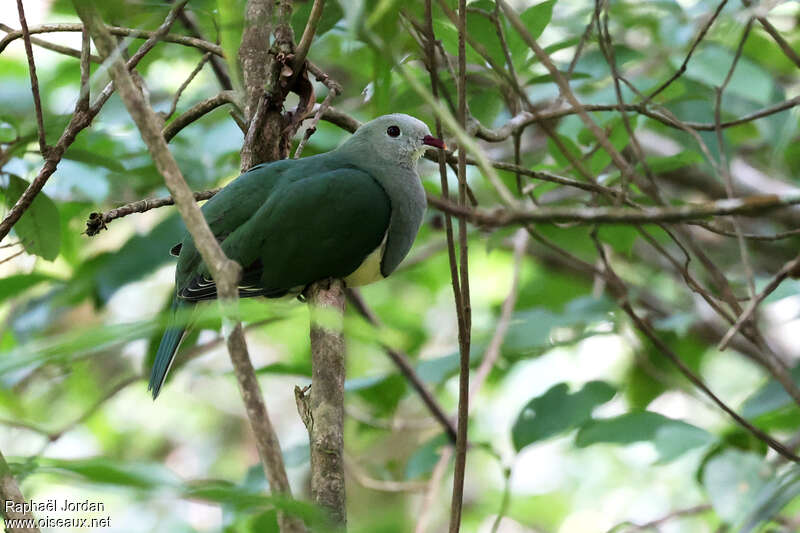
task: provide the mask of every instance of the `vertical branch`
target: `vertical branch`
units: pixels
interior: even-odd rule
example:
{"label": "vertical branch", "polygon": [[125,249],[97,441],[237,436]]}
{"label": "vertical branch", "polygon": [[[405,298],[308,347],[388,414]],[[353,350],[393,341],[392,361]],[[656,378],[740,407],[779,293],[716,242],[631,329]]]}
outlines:
{"label": "vertical branch", "polygon": [[250,124],[255,114],[257,104],[265,86],[267,75],[266,69],[273,8],[274,2],[267,0],[248,0],[245,11],[245,25],[239,50],[239,59],[241,66],[245,90],[245,100],[244,107],[245,121]]}
{"label": "vertical branch", "polygon": [[[33,525],[34,516],[29,511],[24,511],[23,506],[26,502],[12,473],[1,452],[0,453],[0,512],[5,520],[13,519],[22,520],[30,520]],[[16,533],[38,533],[39,529],[32,525],[29,527],[17,527],[12,529]],[[13,506],[6,502],[14,502]],[[18,511],[18,509],[23,509],[23,511]],[[7,529],[11,532],[11,527]]]}
{"label": "vertical branch", "polygon": [[[463,320],[462,297],[458,272],[458,268],[452,219],[450,213],[443,213],[446,234],[451,280],[454,296],[459,332],[463,329]],[[428,58],[432,94],[434,98],[438,98],[439,92],[439,87],[437,71],[438,67],[435,45],[435,36],[433,28],[433,22],[431,0],[426,0],[426,51]],[[437,151],[442,199],[449,200],[449,186],[444,151]],[[435,119],[435,130],[437,137],[443,138],[441,119],[436,114]]]}
{"label": "vertical branch", "polygon": [[336,278],[313,283],[307,291],[311,322],[310,336],[312,359],[312,385],[310,405],[310,419],[311,491],[314,502],[328,510],[334,523],[343,526],[346,522],[343,440],[344,408],[345,346],[342,329],[345,300],[344,283]]}
{"label": "vertical branch", "polygon": [[90,102],[90,86],[91,64],[91,56],[90,52],[91,42],[90,36],[86,27],[83,27],[81,33],[82,39],[80,63],[80,92],[78,102],[76,106],[76,110],[85,113],[89,112]]}
{"label": "vertical branch", "polygon": [[[462,317],[459,321],[459,348],[460,354],[459,395],[453,490],[451,504],[451,512],[449,529],[450,533],[457,533],[460,529],[465,475],[469,405],[469,376],[471,313],[469,288],[467,234],[466,221],[462,216],[459,220],[460,281],[461,291],[460,297]],[[458,77],[457,82],[458,104],[458,122],[461,129],[466,131],[467,119],[466,88],[466,52],[465,48],[466,26],[466,0],[459,0],[458,17]],[[466,206],[466,153],[463,147],[459,147],[457,172],[459,185],[459,205]]]}
{"label": "vertical branch", "polygon": [[17,0],[18,13],[28,62],[31,85],[31,90],[33,98],[37,124],[40,151],[43,157],[47,157],[49,148],[46,143],[46,139],[40,95],[39,90],[38,77],[36,71],[30,35],[24,11],[22,0]]}

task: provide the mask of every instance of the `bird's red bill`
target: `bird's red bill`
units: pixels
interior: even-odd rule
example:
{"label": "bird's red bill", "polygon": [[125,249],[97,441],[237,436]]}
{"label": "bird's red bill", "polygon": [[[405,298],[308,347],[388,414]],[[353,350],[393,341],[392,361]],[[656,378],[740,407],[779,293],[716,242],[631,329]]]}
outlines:
{"label": "bird's red bill", "polygon": [[430,135],[426,135],[423,139],[423,144],[444,150],[446,149],[446,145],[443,140],[437,138]]}

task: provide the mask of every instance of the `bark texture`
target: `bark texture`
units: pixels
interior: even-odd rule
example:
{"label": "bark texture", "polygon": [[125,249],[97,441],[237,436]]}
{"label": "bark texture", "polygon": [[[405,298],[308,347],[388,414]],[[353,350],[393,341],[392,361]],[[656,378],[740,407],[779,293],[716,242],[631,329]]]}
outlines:
{"label": "bark texture", "polygon": [[343,439],[345,362],[345,345],[342,328],[342,322],[346,299],[343,281],[337,279],[318,282],[311,285],[307,293],[311,318],[312,385],[310,399],[310,417],[311,491],[314,502],[328,510],[334,522],[343,526],[346,522]]}
{"label": "bark texture", "polygon": [[[33,520],[34,518],[30,512],[24,513],[14,512],[13,507],[9,507],[9,512],[6,512],[6,501],[12,501],[16,504],[23,504],[25,500],[14,477],[13,476],[1,452],[0,453],[0,512],[4,519],[22,519]],[[26,528],[8,528],[5,530],[14,533],[38,533],[39,529],[35,527]]]}

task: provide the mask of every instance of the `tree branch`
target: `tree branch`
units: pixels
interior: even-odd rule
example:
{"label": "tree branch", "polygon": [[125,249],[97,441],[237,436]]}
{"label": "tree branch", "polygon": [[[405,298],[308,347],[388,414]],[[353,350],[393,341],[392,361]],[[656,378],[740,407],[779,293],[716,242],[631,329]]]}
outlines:
{"label": "tree branch", "polygon": [[315,0],[301,38],[295,50],[295,55],[293,61],[296,72],[301,69],[308,53],[315,34],[317,30],[318,24],[323,12],[325,0]]}
{"label": "tree branch", "polygon": [[479,226],[496,227],[532,222],[546,223],[567,222],[586,224],[611,224],[620,223],[629,224],[670,223],[692,221],[708,217],[734,215],[757,216],[777,209],[800,204],[800,191],[781,195],[762,195],[720,200],[699,204],[689,204],[680,206],[628,208],[610,207],[549,207],[523,208],[515,210],[499,207],[492,209],[471,209],[428,194],[428,204],[442,211],[467,220]]}
{"label": "tree branch", "polygon": [[[33,524],[34,518],[30,511],[24,511],[24,507],[26,502],[13,475],[6,461],[0,451],[0,504],[0,512],[5,520],[13,519],[22,520],[30,520]],[[7,530],[17,533],[39,533],[39,528],[33,526],[27,527],[10,528]],[[9,507],[8,502],[14,502],[14,505]],[[23,509],[23,512],[19,512],[18,509]]]}
{"label": "tree branch", "polygon": [[163,130],[164,139],[168,142],[184,128],[208,113],[225,104],[232,104],[236,107],[235,94],[233,91],[222,91],[219,94],[197,103],[180,115],[166,125]]}
{"label": "tree branch", "polygon": [[[80,59],[81,57],[81,51],[70,47],[54,43],[31,36],[30,39],[31,43],[42,48],[58,53]],[[9,33],[20,31],[0,22],[0,29],[8,34]],[[101,61],[100,56],[92,55],[90,56],[91,62],[100,63]]]}
{"label": "tree branch", "polygon": [[[250,362],[241,326],[234,310],[238,300],[237,284],[241,273],[241,266],[226,257],[195,201],[161,132],[159,118],[143,98],[121,58],[115,55],[115,43],[89,0],[73,0],[79,15],[89,30],[101,55],[111,59],[111,75],[127,109],[137,126],[158,170],[162,174],[183,219],[205,263],[217,284],[220,301],[224,311],[223,323],[228,332],[227,343],[248,416],[255,435],[259,454],[272,491],[291,496],[279,445],[263,402],[261,391]],[[282,531],[302,531],[303,527],[297,519],[279,512],[278,519]],[[171,14],[182,8],[186,1],[176,3]]]}
{"label": "tree branch", "polygon": [[311,465],[311,491],[314,502],[328,510],[334,523],[344,526],[346,519],[343,434],[344,413],[345,347],[342,329],[345,300],[344,283],[336,278],[313,283],[307,290],[306,295],[310,311],[311,325],[310,334],[312,361],[312,385],[310,403],[311,426],[309,430]]}
{"label": "tree branch", "polygon": [[[456,429],[448,416],[411,365],[406,354],[384,345],[384,350],[400,371],[413,387],[433,416],[441,426],[453,444],[456,439]],[[349,299],[359,313],[373,326],[380,327],[381,323],[378,317],[369,307],[357,289],[348,289],[347,294]]]}
{"label": "tree branch", "polygon": [[[205,40],[187,36],[167,33],[161,37],[162,41],[194,47],[206,52],[210,52],[220,57],[224,57],[223,47]],[[46,24],[30,28],[28,33],[32,34],[59,32],[80,32],[83,28],[82,23],[59,23],[57,24]],[[157,32],[152,31],[112,26],[108,26],[108,30],[112,35],[142,39],[151,39]],[[8,33],[0,42],[0,54],[13,41],[23,36],[21,29]]]}
{"label": "tree branch", "polygon": [[603,272],[607,282],[614,287],[613,292],[617,298],[618,304],[629,317],[637,329],[657,348],[659,352],[675,365],[682,374],[698,389],[718,407],[728,415],[733,421],[756,437],[782,456],[794,462],[800,462],[800,458],[785,446],[746,420],[714,394],[698,375],[693,372],[681,359],[656,333],[648,322],[640,317],[632,308],[628,295],[628,290],[624,283],[612,268],[603,248],[597,239],[597,235],[594,231],[592,236],[600,258],[604,267]]}
{"label": "tree branch", "polygon": [[24,44],[28,62],[31,85],[31,92],[33,97],[35,113],[37,125],[39,146],[41,154],[46,157],[49,148],[46,142],[46,138],[38,81],[32,47],[30,35],[25,16],[22,0],[17,0],[17,5],[20,24],[22,29]]}
{"label": "tree branch", "polygon": [[[233,90],[233,86],[229,75],[227,66],[222,56],[218,55],[212,55],[210,61],[214,72],[223,90]],[[194,14],[187,10],[181,10],[179,14],[179,18],[183,24],[192,35],[194,37],[202,40],[206,40],[203,36],[201,30]]]}
{"label": "tree branch", "polygon": [[[449,529],[450,533],[459,533],[461,524],[467,448],[468,444],[471,320],[471,308],[468,269],[468,248],[466,220],[462,217],[459,221],[459,274],[461,310],[462,317],[458,325],[459,357],[459,383],[457,431],[455,450],[454,477],[452,493]],[[466,0],[458,0],[458,73],[457,84],[458,102],[457,131],[465,131],[467,126],[466,59]],[[459,186],[459,205],[466,207],[466,153],[462,145],[458,151],[457,175]],[[516,204],[508,191],[505,192],[513,201],[506,200],[507,204],[512,206]],[[477,150],[476,155],[482,159],[482,153]],[[496,187],[503,197],[503,189]]]}
{"label": "tree branch", "polygon": [[[135,213],[141,213],[152,209],[175,204],[174,199],[171,196],[153,199],[145,199],[113,209],[103,213],[97,212],[91,213],[86,223],[86,228],[85,233],[89,236],[95,236],[102,230],[107,229],[107,223],[119,218]],[[220,187],[206,191],[194,192],[193,195],[195,201],[202,201],[210,198],[220,191]]]}

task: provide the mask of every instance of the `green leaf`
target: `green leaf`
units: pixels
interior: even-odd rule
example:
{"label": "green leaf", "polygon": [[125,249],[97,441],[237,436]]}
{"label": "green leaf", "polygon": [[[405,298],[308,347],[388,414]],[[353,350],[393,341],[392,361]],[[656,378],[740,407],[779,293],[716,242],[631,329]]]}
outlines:
{"label": "green leaf", "polygon": [[754,510],[757,495],[767,486],[774,474],[773,468],[765,460],[762,456],[749,452],[745,452],[735,449],[727,449],[710,458],[704,465],[701,474],[702,483],[708,493],[713,508],[723,521],[730,524],[738,523]]}
{"label": "green leaf", "polygon": [[[556,0],[546,0],[546,1],[532,6],[528,8],[519,15],[521,19],[528,31],[534,39],[538,39],[552,18],[552,13]],[[522,60],[527,54],[528,46],[513,28],[506,24],[505,33],[507,37],[508,46],[515,63]]]}
{"label": "green leaf", "polygon": [[219,34],[222,47],[225,54],[225,58],[231,70],[231,78],[234,88],[241,91],[241,66],[239,62],[238,53],[242,38],[244,24],[245,0],[216,0],[217,8],[219,15],[219,19],[220,29]]}
{"label": "green leaf", "polygon": [[154,463],[123,463],[107,458],[98,457],[86,459],[62,459],[42,458],[38,460],[38,469],[42,471],[58,471],[70,473],[87,482],[122,486],[143,489],[153,489],[168,486],[175,486],[179,482],[178,478],[162,465]]}
{"label": "green leaf", "polygon": [[[621,118],[615,118],[606,123],[603,127],[612,146],[618,151],[622,151],[627,145],[629,141],[629,136],[627,128],[624,122]],[[612,159],[610,155],[604,148],[600,148],[590,157],[588,167],[589,171],[594,175],[598,174],[602,171],[611,163]],[[585,128],[579,135],[579,141],[585,144],[592,144],[598,142],[592,132]],[[635,131],[637,120],[637,116],[629,116],[628,120],[631,130]]]}
{"label": "green leaf", "polygon": [[[552,139],[548,137],[548,152],[556,161],[561,167],[567,167],[571,166],[570,161]],[[569,138],[562,135],[557,135],[560,141],[566,151],[579,161],[582,157],[582,153],[579,147]]]}
{"label": "green leaf", "polygon": [[[751,419],[794,405],[794,402],[779,382],[775,379],[771,379],[757,391],[747,398],[742,407],[742,416]],[[795,384],[800,385],[800,365],[796,365],[791,371],[792,378]]]}
{"label": "green leaf", "polygon": [[590,419],[592,411],[597,406],[609,401],[616,393],[616,389],[608,383],[600,381],[593,381],[584,385],[582,389],[574,393],[569,393],[567,383],[561,383],[552,387],[544,394],[529,401],[519,414],[512,428],[512,440],[517,451],[532,443],[542,440],[579,426]]}
{"label": "green leaf", "polygon": [[562,312],[558,313],[539,307],[521,310],[514,313],[503,347],[507,351],[524,355],[552,345],[551,334],[553,329],[561,327],[571,327],[582,331],[585,326],[592,323],[609,320],[609,312],[614,308],[607,299],[588,297],[577,297],[568,303]]}
{"label": "green leaf", "polygon": [[[774,82],[772,76],[758,65],[745,57],[740,57],[733,75],[725,91],[765,106],[770,103],[773,92]],[[733,61],[734,55],[730,50],[722,46],[709,44],[701,47],[693,56],[686,69],[685,76],[709,87],[717,87],[722,85]],[[682,53],[671,56],[670,61],[677,69],[685,56]]]}
{"label": "green leaf", "polygon": [[345,384],[345,390],[349,392],[355,392],[365,400],[377,411],[379,415],[390,413],[396,406],[405,393],[406,389],[406,381],[404,377],[398,374],[391,374],[387,376],[385,375],[371,377],[350,379]]}
{"label": "green leaf", "polygon": [[127,169],[116,159],[91,151],[72,147],[65,152],[63,158],[95,166],[103,167],[112,171],[122,173]]}
{"label": "green leaf", "polygon": [[434,467],[438,462],[441,456],[440,450],[442,446],[446,445],[449,441],[447,435],[442,433],[427,441],[414,452],[409,458],[406,464],[405,477],[410,480],[428,476],[432,472]]}
{"label": "green leaf", "polygon": [[[530,78],[523,85],[533,85],[538,84],[553,83],[553,78],[551,74],[544,74],[540,75],[537,75]],[[570,76],[570,80],[583,79],[588,79],[592,77],[592,76],[586,73],[578,72],[573,72]],[[567,72],[562,70],[561,74],[566,76]]]}
{"label": "green leaf", "polygon": [[628,444],[644,441],[653,442],[660,454],[662,462],[674,459],[691,449],[703,446],[712,442],[715,438],[704,430],[679,420],[671,419],[650,411],[633,411],[616,417],[591,420],[580,429],[576,437],[576,445],[583,448],[596,443]]}
{"label": "green leaf", "polygon": [[[41,191],[36,196],[31,204],[13,227],[14,231],[19,237],[23,246],[28,253],[37,255],[47,260],[52,261],[58,256],[61,240],[60,217],[55,203]],[[27,181],[15,175],[9,174],[9,181],[5,197],[7,206],[11,208],[21,196],[29,185]]]}
{"label": "green leaf", "polygon": [[795,464],[793,468],[770,480],[753,498],[752,510],[744,520],[744,524],[740,531],[744,533],[748,533],[756,529],[761,525],[770,521],[790,502],[800,495],[800,469]]}
{"label": "green leaf", "polygon": [[57,278],[37,272],[27,274],[19,274],[10,276],[0,280],[0,302],[4,301],[24,292],[28,289],[45,281],[56,280]]}
{"label": "green leaf", "polygon": [[[175,260],[169,254],[169,249],[180,240],[184,227],[180,218],[176,213],[166,218],[146,234],[132,236],[123,246],[109,256],[100,267],[94,270],[91,274],[98,298],[104,303],[120,288],[129,283],[140,280],[143,276],[170,260]],[[74,277],[81,277],[84,273],[79,271]]]}
{"label": "green leaf", "polygon": [[691,150],[685,149],[680,152],[672,156],[665,156],[663,157],[653,156],[646,158],[647,164],[651,171],[657,174],[670,172],[691,165],[702,163],[703,158],[698,152]]}
{"label": "green leaf", "polygon": [[[467,34],[483,47],[496,64],[503,66],[505,63],[505,57],[497,33],[495,26],[488,18],[481,14],[468,10],[466,23],[467,27]],[[491,12],[494,8],[494,4],[488,0],[479,0],[470,4],[470,7]]]}
{"label": "green leaf", "polygon": [[310,377],[311,375],[311,369],[310,362],[300,363],[275,362],[258,368],[256,371],[257,374],[281,374]]}

